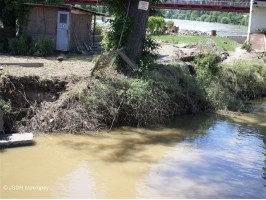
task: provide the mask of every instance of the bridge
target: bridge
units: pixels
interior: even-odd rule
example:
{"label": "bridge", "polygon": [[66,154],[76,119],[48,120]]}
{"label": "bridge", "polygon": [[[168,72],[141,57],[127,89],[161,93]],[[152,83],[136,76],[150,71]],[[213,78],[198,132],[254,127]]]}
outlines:
{"label": "bridge", "polygon": [[[152,7],[150,8],[157,9],[169,9],[188,10],[196,10],[215,11],[232,12],[236,12],[249,13],[250,11],[250,0],[169,0],[166,2],[162,2],[158,4],[150,6]],[[70,0],[65,3],[73,4],[88,5],[104,5],[98,0]]]}

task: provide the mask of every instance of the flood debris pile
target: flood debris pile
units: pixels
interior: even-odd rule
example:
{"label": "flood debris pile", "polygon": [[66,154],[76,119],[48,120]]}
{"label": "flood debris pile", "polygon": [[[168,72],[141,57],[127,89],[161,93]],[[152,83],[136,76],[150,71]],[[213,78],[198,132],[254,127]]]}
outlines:
{"label": "flood debris pile", "polygon": [[42,80],[38,77],[14,77],[10,75],[0,76],[0,107],[4,112],[5,132],[32,132],[36,133],[49,132],[59,132],[80,133],[88,131],[95,131],[105,128],[111,128],[116,125],[149,126],[166,122],[169,118],[175,115],[205,111],[225,110],[246,111],[248,100],[266,95],[266,70],[263,64],[255,62],[237,61],[233,66],[225,67],[220,65],[221,58],[216,54],[208,53],[204,55],[197,55],[188,62],[174,61],[154,64],[151,68],[136,74],[126,75],[119,73],[113,68],[99,72],[95,72],[93,77],[86,77],[81,79],[59,78]]}
{"label": "flood debris pile", "polygon": [[24,125],[28,120],[33,115],[30,108],[39,106],[41,102],[47,101],[48,102],[53,102],[59,97],[61,92],[65,91],[67,81],[61,78],[56,78],[53,80],[44,80],[37,76],[30,76],[18,77],[10,75],[2,75],[0,78],[0,109],[3,109],[4,131],[6,133],[11,133],[18,132],[18,127]]}

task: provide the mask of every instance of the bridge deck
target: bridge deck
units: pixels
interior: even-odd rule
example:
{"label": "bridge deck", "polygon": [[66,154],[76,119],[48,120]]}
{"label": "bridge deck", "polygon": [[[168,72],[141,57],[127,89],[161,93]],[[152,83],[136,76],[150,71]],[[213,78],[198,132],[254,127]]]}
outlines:
{"label": "bridge deck", "polygon": [[[152,8],[161,9],[170,9],[189,10],[203,10],[214,11],[235,12],[243,12],[248,13],[250,9],[250,1],[248,0],[168,0],[166,4],[163,2],[157,5],[152,5]],[[103,5],[100,1],[100,3],[96,0],[70,0],[66,3],[73,4],[94,5]]]}

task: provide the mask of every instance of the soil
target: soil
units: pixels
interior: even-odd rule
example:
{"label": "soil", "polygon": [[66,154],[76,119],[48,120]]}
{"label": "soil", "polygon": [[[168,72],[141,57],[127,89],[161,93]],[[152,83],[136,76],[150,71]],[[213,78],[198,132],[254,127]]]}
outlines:
{"label": "soil", "polygon": [[[87,77],[91,75],[91,71],[94,65],[92,61],[94,57],[100,54],[100,52],[97,52],[93,55],[80,55],[75,53],[71,53],[64,55],[59,55],[51,57],[40,57],[20,56],[16,56],[6,55],[0,54],[0,63],[42,63],[45,65],[42,67],[24,67],[16,65],[11,66],[3,65],[4,71],[5,72],[14,76],[20,76],[18,77],[27,76],[39,76],[42,78],[65,77],[70,77],[74,76],[79,77]],[[65,59],[61,62],[57,61],[57,56],[61,56]]]}
{"label": "soil", "polygon": [[160,42],[161,47],[159,48],[158,52],[160,56],[161,57],[165,57],[165,61],[168,61],[180,59],[183,56],[181,55],[186,56],[193,55],[197,52],[197,48],[193,45],[195,44],[189,44],[190,45],[190,48],[185,47],[188,45],[188,44],[176,44]]}

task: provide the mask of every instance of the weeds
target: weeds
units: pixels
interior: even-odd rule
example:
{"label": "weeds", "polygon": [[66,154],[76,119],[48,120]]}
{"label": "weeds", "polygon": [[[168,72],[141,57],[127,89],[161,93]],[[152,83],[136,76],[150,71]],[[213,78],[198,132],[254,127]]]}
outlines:
{"label": "weeds", "polygon": [[251,43],[248,41],[244,43],[242,47],[244,49],[248,52],[252,51],[251,50]]}
{"label": "weeds", "polygon": [[[221,67],[219,64],[219,57],[210,53],[204,56],[199,56],[194,59],[196,73],[191,74],[188,65],[182,62],[174,62],[166,64],[156,64],[151,68],[144,70],[140,77],[130,77],[117,73],[111,68],[106,71],[91,78],[80,80],[69,86],[67,90],[63,92],[57,100],[48,102],[35,103],[31,103],[24,121],[20,123],[19,131],[50,132],[63,132],[80,133],[88,131],[96,131],[103,128],[111,128],[115,125],[130,125],[145,126],[153,124],[163,123],[170,117],[176,115],[190,112],[223,110],[227,109],[245,111],[247,100],[259,97],[266,94],[266,70],[262,63],[255,61],[250,62],[242,61],[238,61],[234,63],[233,67]],[[0,99],[0,106],[8,110],[12,105]],[[22,91],[19,96],[23,105]],[[1,88],[6,93],[11,92],[5,88]],[[30,80],[27,82],[32,85]],[[16,84],[20,84],[19,80]]]}
{"label": "weeds", "polygon": [[54,40],[50,38],[45,38],[41,40],[34,41],[31,36],[25,34],[17,38],[12,39],[11,44],[11,53],[15,55],[25,55],[44,56],[48,56],[52,55],[54,48]]}

